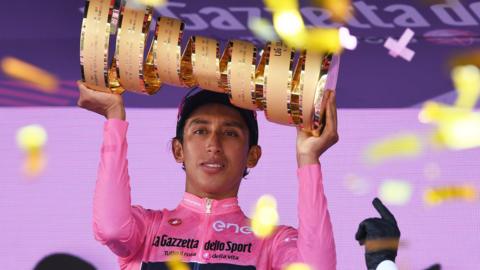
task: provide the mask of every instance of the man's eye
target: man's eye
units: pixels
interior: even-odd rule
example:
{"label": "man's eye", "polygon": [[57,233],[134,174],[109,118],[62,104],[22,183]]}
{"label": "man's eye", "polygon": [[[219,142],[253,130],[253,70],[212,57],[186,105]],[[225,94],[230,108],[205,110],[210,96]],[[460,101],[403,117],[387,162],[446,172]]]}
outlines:
{"label": "man's eye", "polygon": [[235,131],[225,131],[225,135],[233,137],[237,137],[238,135],[239,134]]}
{"label": "man's eye", "polygon": [[196,131],[195,129],[193,133],[196,134],[200,134],[201,135],[206,134],[206,130],[204,129],[197,129]]}

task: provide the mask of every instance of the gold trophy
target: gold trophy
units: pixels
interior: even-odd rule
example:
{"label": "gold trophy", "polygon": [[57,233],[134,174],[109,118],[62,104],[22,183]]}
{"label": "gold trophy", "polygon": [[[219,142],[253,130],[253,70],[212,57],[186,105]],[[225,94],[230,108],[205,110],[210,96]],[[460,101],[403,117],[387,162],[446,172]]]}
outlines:
{"label": "gold trophy", "polygon": [[[125,89],[133,92],[152,95],[159,91],[162,83],[185,87],[199,87],[203,89],[227,94],[234,105],[245,109],[265,111],[267,120],[284,125],[297,126],[318,136],[322,132],[325,112],[325,104],[324,95],[327,90],[335,90],[339,65],[339,56],[328,53],[323,54],[307,51],[301,51],[294,69],[293,62],[295,51],[280,41],[268,42],[263,49],[257,65],[257,48],[250,42],[238,40],[230,40],[220,58],[218,41],[207,37],[197,36],[190,37],[183,53],[180,43],[183,37],[184,23],[178,19],[163,17],[157,19],[154,35],[148,50],[146,44],[149,39],[149,31],[152,18],[152,7],[140,7],[123,1],[117,10],[111,0],[87,0],[81,32],[80,57],[82,77],[87,86],[95,90],[118,94],[124,93]],[[108,65],[110,33],[113,28],[115,14],[119,14],[118,27],[115,48],[111,65]]]}

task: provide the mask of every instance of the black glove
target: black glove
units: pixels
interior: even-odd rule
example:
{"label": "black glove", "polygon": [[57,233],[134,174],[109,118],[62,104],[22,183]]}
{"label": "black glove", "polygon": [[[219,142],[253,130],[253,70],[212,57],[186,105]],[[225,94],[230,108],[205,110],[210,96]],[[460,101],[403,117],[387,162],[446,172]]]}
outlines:
{"label": "black glove", "polygon": [[359,225],[355,238],[361,245],[366,245],[365,258],[368,269],[375,269],[382,261],[387,260],[395,261],[396,256],[397,256],[398,242],[400,238],[400,231],[394,216],[383,204],[378,198],[375,198],[372,203],[382,218],[369,218],[362,221]]}
{"label": "black glove", "polygon": [[424,270],[441,270],[441,265],[439,264],[435,264],[431,266]]}

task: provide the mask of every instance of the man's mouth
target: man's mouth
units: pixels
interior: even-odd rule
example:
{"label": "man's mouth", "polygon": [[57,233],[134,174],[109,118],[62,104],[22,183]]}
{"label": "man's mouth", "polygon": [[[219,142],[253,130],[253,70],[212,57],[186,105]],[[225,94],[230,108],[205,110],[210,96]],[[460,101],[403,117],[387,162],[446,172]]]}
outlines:
{"label": "man's mouth", "polygon": [[225,167],[221,164],[217,163],[203,163],[203,167],[204,166],[212,168],[222,168]]}
{"label": "man's mouth", "polygon": [[206,173],[213,174],[218,173],[224,169],[225,168],[225,164],[222,162],[213,161],[209,161],[207,162],[203,162],[200,164],[202,168]]}

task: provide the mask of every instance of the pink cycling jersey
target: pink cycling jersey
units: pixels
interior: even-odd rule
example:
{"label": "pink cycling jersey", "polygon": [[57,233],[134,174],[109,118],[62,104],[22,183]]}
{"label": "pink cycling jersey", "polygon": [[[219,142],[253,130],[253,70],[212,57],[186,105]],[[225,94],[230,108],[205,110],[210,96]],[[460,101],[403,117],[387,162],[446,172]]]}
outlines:
{"label": "pink cycling jersey", "polygon": [[323,188],[320,164],[313,164],[299,168],[297,172],[299,183],[299,202],[298,207],[299,229],[287,226],[278,226],[273,235],[265,239],[256,238],[249,226],[250,222],[238,205],[237,197],[218,200],[197,197],[186,192],[179,205],[173,210],[153,210],[145,209],[140,206],[131,206],[130,189],[130,181],[127,167],[127,144],[126,137],[128,122],[111,118],[104,124],[104,138],[94,198],[93,228],[96,239],[107,246],[117,255],[121,269],[136,269],[147,270],[168,269],[165,263],[174,254],[179,254],[191,269],[281,269],[292,262],[303,262],[318,270],[330,270],[336,268],[336,255],[332,227]]}

